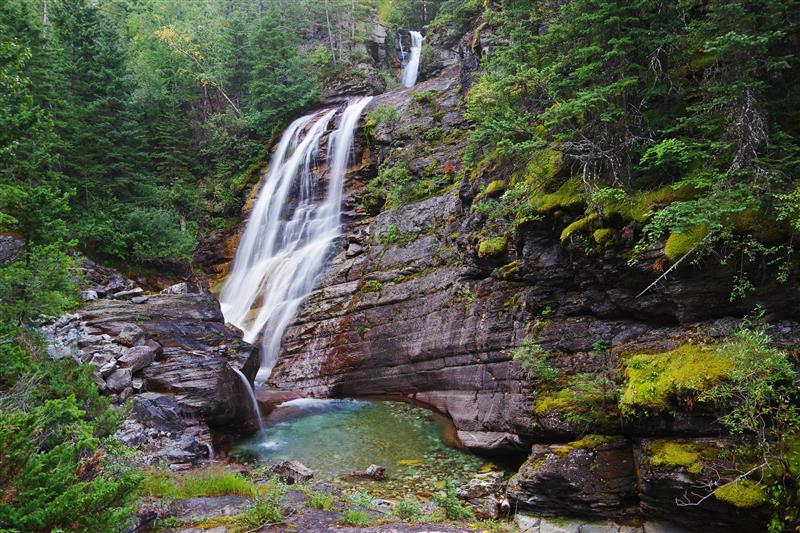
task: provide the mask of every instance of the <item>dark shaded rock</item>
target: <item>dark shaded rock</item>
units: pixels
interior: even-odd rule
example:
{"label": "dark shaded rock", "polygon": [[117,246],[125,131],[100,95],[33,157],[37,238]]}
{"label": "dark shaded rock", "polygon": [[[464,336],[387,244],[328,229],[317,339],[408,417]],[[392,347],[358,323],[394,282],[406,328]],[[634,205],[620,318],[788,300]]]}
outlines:
{"label": "dark shaded rock", "polygon": [[712,496],[699,505],[678,505],[678,501],[696,504],[700,498],[732,478],[737,470],[723,460],[718,463],[705,458],[715,456],[714,450],[730,450],[740,444],[731,439],[678,439],[665,442],[691,446],[705,457],[695,467],[654,464],[649,447],[654,441],[644,440],[634,448],[642,512],[647,516],[670,521],[691,531],[701,532],[766,531],[770,513],[766,505],[753,509],[738,508]]}
{"label": "dark shaded rock", "polygon": [[134,373],[150,365],[156,359],[157,348],[146,345],[136,346],[128,348],[123,356],[117,360],[117,364],[121,367],[128,367]]}
{"label": "dark shaded rock", "polygon": [[534,445],[529,458],[509,483],[507,493],[512,508],[533,511],[540,515],[557,517],[566,516],[583,516],[589,518],[624,518],[638,514],[638,501],[631,443],[623,438],[587,438],[581,441],[564,445]]}
{"label": "dark shaded rock", "polygon": [[123,324],[116,337],[117,342],[125,346],[131,347],[139,343],[145,337],[144,332],[140,327],[135,324]]}
{"label": "dark shaded rock", "polygon": [[181,431],[185,426],[180,406],[173,396],[168,395],[148,392],[137,395],[134,399],[133,404],[133,414],[135,418],[148,427],[166,431]]}
{"label": "dark shaded rock", "polygon": [[15,237],[8,235],[0,235],[0,266],[10,262],[16,258],[24,246],[25,245],[24,241]]}
{"label": "dark shaded rock", "polygon": [[286,461],[269,466],[269,471],[274,474],[285,483],[289,484],[293,484],[307,481],[313,478],[314,472],[301,463],[294,461]]}

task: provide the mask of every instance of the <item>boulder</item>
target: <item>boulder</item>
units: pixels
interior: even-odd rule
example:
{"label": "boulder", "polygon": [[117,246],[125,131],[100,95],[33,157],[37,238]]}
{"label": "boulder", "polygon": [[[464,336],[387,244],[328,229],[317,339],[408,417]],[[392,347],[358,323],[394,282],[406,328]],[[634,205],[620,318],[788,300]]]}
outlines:
{"label": "boulder", "polygon": [[502,474],[498,472],[486,472],[488,473],[478,474],[466,484],[458,489],[457,494],[458,498],[466,501],[472,505],[475,513],[479,518],[494,519],[498,518],[501,513],[501,505],[504,499],[503,494],[504,491]]}
{"label": "boulder", "polygon": [[97,300],[99,296],[97,292],[97,291],[89,289],[81,292],[81,296],[84,301],[90,301]]}
{"label": "boulder", "polygon": [[540,515],[556,517],[567,516],[582,516],[592,518],[628,518],[639,513],[639,503],[631,444],[623,437],[603,437],[590,435],[579,441],[560,445],[534,445],[529,458],[510,481],[506,492],[512,508],[533,511]]}
{"label": "boulder", "polygon": [[186,282],[182,282],[177,284],[173,285],[162,290],[160,294],[166,295],[189,294],[200,293],[202,292],[198,284]]}
{"label": "boulder", "polygon": [[121,367],[126,368],[130,368],[134,373],[148,366],[155,360],[157,351],[155,347],[149,346],[146,344],[144,345],[134,346],[126,350],[126,352],[116,363]]}
{"label": "boulder", "polygon": [[355,477],[371,479],[376,480],[386,480],[386,472],[385,468],[375,464],[371,464],[363,472],[357,471],[351,472],[351,476]]}
{"label": "boulder", "polygon": [[138,287],[133,289],[116,292],[112,295],[114,299],[125,299],[129,300],[136,297],[143,295],[144,291],[142,288]]}
{"label": "boulder", "polygon": [[182,430],[185,426],[180,405],[173,396],[149,392],[145,392],[136,396],[133,402],[133,417],[147,427],[155,428],[160,431],[168,431],[172,432]]}
{"label": "boulder", "polygon": [[145,334],[143,330],[135,324],[129,323],[123,325],[116,338],[117,342],[125,346],[131,347],[137,344],[144,338]]}
{"label": "boulder", "polygon": [[275,475],[282,481],[290,485],[307,481],[313,478],[314,472],[301,463],[296,461],[285,461],[273,465],[269,467],[269,471]]}
{"label": "boulder", "polygon": [[131,386],[132,374],[131,369],[127,368],[120,368],[111,373],[106,380],[106,384],[108,389],[116,393],[120,393],[127,388]]}
{"label": "boulder", "polygon": [[131,302],[135,304],[141,304],[145,303],[149,300],[149,296],[136,296],[132,298],[131,297]]}

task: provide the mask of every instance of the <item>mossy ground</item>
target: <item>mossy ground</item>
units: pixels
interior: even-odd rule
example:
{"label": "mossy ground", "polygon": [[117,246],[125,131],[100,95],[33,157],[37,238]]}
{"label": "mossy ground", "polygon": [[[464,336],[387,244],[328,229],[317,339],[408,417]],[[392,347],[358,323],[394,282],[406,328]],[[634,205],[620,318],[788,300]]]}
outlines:
{"label": "mossy ground", "polygon": [[654,414],[672,410],[676,405],[689,406],[698,399],[702,392],[726,379],[732,367],[731,360],[717,352],[715,347],[706,345],[686,344],[671,351],[662,353],[633,355],[624,362],[626,381],[620,401],[620,408],[624,414]]}

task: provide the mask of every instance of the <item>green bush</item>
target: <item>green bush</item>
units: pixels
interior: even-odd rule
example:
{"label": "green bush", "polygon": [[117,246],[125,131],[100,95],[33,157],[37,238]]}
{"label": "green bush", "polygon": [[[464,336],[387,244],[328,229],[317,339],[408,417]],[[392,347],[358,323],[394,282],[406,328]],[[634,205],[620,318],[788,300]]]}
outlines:
{"label": "green bush", "polygon": [[362,510],[351,509],[341,513],[340,521],[344,524],[359,527],[367,526],[372,523],[372,519],[370,515]]}
{"label": "green bush", "polygon": [[443,489],[434,495],[434,500],[437,504],[444,512],[447,518],[453,520],[466,520],[474,518],[472,510],[470,506],[465,504],[458,499],[455,484],[449,479],[445,479]]}
{"label": "green bush", "polygon": [[407,498],[396,503],[393,509],[393,514],[402,520],[411,522],[420,520],[423,515],[423,511],[422,506],[419,501],[414,498]]}

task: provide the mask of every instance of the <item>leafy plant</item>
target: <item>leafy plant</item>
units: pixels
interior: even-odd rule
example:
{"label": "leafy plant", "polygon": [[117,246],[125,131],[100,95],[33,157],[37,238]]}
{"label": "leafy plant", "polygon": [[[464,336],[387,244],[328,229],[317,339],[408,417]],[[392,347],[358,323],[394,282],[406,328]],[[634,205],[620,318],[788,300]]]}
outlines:
{"label": "leafy plant", "polygon": [[445,479],[443,489],[434,494],[434,500],[437,504],[444,512],[447,518],[453,520],[467,520],[474,517],[471,507],[458,499],[455,484],[449,479]]}

